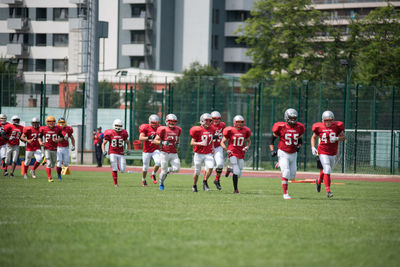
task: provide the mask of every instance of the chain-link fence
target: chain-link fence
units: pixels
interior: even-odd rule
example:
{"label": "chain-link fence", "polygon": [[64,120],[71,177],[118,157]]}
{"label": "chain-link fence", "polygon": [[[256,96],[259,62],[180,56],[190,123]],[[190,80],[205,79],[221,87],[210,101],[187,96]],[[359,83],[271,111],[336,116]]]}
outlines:
{"label": "chain-link fence", "polygon": [[[273,165],[268,148],[272,126],[275,122],[283,120],[284,111],[288,108],[295,108],[299,115],[298,120],[306,125],[303,145],[298,158],[299,170],[316,170],[316,164],[311,154],[310,143],[312,124],[321,120],[322,111],[331,110],[335,115],[335,119],[345,122],[347,141],[339,146],[339,152],[335,170],[341,172],[386,173],[398,173],[400,166],[399,156],[400,102],[400,91],[398,86],[365,86],[361,84],[348,84],[341,82],[330,84],[322,82],[296,81],[280,82],[265,80],[253,86],[243,87],[237,78],[220,76],[208,77],[186,77],[179,74],[169,73],[157,76],[144,73],[136,75],[116,71],[99,73],[98,102],[98,125],[106,129],[111,128],[112,121],[117,118],[122,119],[131,136],[131,141],[138,139],[139,134],[138,129],[139,125],[147,122],[149,115],[156,113],[164,120],[167,113],[175,113],[183,130],[181,139],[180,156],[184,164],[191,165],[193,153],[190,144],[189,129],[198,122],[201,114],[206,112],[219,111],[228,125],[232,125],[232,118],[239,113],[245,118],[246,124],[252,131],[252,146],[246,157],[246,167],[257,169],[272,169]],[[85,93],[84,77],[65,74],[29,77],[30,82],[23,81],[19,76],[13,73],[1,73],[1,93],[0,106],[1,112],[11,116],[18,113],[22,121],[29,121],[33,116],[40,117],[42,122],[47,115],[66,118],[69,124],[81,125],[85,123],[83,97]]]}

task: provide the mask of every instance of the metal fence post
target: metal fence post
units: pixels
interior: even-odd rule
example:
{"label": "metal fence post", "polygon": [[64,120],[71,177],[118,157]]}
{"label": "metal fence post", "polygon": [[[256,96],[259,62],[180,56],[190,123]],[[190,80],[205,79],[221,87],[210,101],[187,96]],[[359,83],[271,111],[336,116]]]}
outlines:
{"label": "metal fence post", "polygon": [[[305,131],[304,135],[305,137],[309,136],[307,135],[308,113],[308,99],[309,87],[309,83],[307,80],[305,91],[305,99],[304,110],[304,114],[305,118],[304,119]],[[304,159],[303,168],[305,172],[307,165],[307,150],[308,152],[307,146],[308,140],[307,138],[303,138],[305,139],[303,143],[304,149],[303,147]]]}
{"label": "metal fence post", "polygon": [[[255,168],[256,149],[256,134],[257,128],[256,124],[257,116],[257,87],[254,87],[253,91],[254,89],[253,95],[254,93],[253,100],[253,114],[254,112],[253,119],[253,135],[252,133],[253,139],[253,160],[252,165],[253,171]],[[250,105],[250,101],[248,101],[248,109]],[[249,100],[250,96],[248,93],[248,98]],[[248,113],[248,120],[249,118],[249,111]]]}
{"label": "metal fence post", "polygon": [[81,101],[82,107],[82,120],[81,125],[82,123],[81,133],[82,131],[81,140],[81,164],[83,164],[83,160],[84,146],[84,141],[85,132],[84,134],[85,124],[85,83],[83,83],[82,86],[82,103]]}
{"label": "metal fence post", "polygon": [[[377,111],[376,92],[376,86],[374,86],[373,105],[373,129],[377,130]],[[373,134],[374,145],[373,148],[373,166],[374,170],[376,170],[376,166],[377,148],[377,143],[376,145],[377,139],[377,135],[376,130]]]}
{"label": "metal fence post", "polygon": [[124,124],[126,128],[127,126],[127,110],[128,96],[127,89],[128,85],[126,82],[125,87],[125,94],[124,101],[125,99],[124,115]]}
{"label": "metal fence post", "polygon": [[393,174],[394,160],[394,141],[394,123],[395,105],[395,100],[394,102],[395,97],[395,93],[394,86],[392,86],[392,106],[391,123],[391,140],[390,163],[390,174]]}
{"label": "metal fence post", "polygon": [[132,136],[133,130],[133,126],[134,128],[133,121],[133,88],[131,84],[130,88],[129,99],[130,106],[129,111],[130,116],[128,117],[130,118],[129,125],[129,129],[130,141],[132,144],[133,140],[133,134]]}
{"label": "metal fence post", "polygon": [[355,105],[355,109],[354,130],[355,128],[354,137],[354,161],[353,165],[354,163],[353,169],[354,167],[354,173],[358,172],[357,171],[357,149],[358,141],[357,137],[358,121],[358,108],[359,88],[359,84],[357,84],[356,87],[356,94]]}

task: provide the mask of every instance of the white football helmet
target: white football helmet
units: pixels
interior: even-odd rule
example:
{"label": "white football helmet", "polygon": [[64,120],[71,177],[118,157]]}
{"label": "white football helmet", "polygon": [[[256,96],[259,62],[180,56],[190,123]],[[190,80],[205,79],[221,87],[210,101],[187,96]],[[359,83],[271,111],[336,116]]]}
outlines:
{"label": "white football helmet", "polygon": [[290,108],[286,110],[284,114],[284,118],[287,123],[291,125],[295,125],[293,124],[297,123],[298,114],[296,110],[292,108]]}
{"label": "white football helmet", "polygon": [[0,114],[0,122],[4,124],[4,122],[5,124],[7,120],[7,116],[4,114]]}
{"label": "white football helmet", "polygon": [[11,122],[16,125],[19,125],[20,119],[21,118],[17,115],[15,115],[11,117]]}
{"label": "white football helmet", "polygon": [[160,120],[159,116],[155,114],[153,114],[149,116],[149,124],[156,123],[158,124]]}
{"label": "white football helmet", "polygon": [[174,114],[168,114],[166,117],[166,118],[165,122],[167,126],[172,128],[176,126],[174,125],[176,125],[178,120],[177,119],[176,115]]}
{"label": "white football helmet", "polygon": [[243,117],[243,116],[240,115],[236,115],[233,119],[234,128],[235,127],[240,128],[244,126],[245,121]]}
{"label": "white football helmet", "polygon": [[205,113],[200,116],[200,124],[206,128],[208,128],[210,126],[212,122],[212,118],[211,114],[207,113]]}
{"label": "white football helmet", "polygon": [[334,116],[333,112],[332,112],[328,110],[326,112],[325,110],[322,114],[322,118],[323,122],[325,120],[330,120],[328,119],[334,120]]}
{"label": "white football helmet", "polygon": [[123,124],[122,120],[118,119],[117,119],[113,121],[113,129],[118,132],[122,130]]}
{"label": "white football helmet", "polygon": [[211,114],[212,118],[215,119],[220,119],[221,118],[221,114],[217,111],[213,111]]}
{"label": "white football helmet", "polygon": [[40,126],[40,122],[38,118],[37,117],[33,117],[31,121],[31,124],[34,128],[38,128]]}

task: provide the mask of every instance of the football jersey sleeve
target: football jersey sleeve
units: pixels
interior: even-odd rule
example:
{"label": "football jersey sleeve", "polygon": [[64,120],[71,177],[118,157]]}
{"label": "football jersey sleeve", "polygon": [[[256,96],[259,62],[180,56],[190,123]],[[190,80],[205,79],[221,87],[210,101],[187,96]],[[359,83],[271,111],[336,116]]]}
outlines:
{"label": "football jersey sleeve", "polygon": [[195,139],[198,137],[198,128],[199,127],[195,126],[191,128],[189,133],[192,138]]}
{"label": "football jersey sleeve", "polygon": [[156,134],[161,138],[162,141],[165,136],[165,128],[163,127],[159,127],[157,130]]}
{"label": "football jersey sleeve", "polygon": [[281,124],[282,123],[278,122],[274,124],[272,128],[272,132],[277,135],[280,136],[280,132]]}
{"label": "football jersey sleeve", "polygon": [[147,129],[146,124],[143,124],[139,126],[139,131],[140,133],[144,133],[146,136],[147,132]]}
{"label": "football jersey sleeve", "polygon": [[338,128],[338,134],[339,134],[344,131],[344,123],[340,121],[336,121],[336,124]]}
{"label": "football jersey sleeve", "polygon": [[223,131],[223,136],[228,139],[230,139],[231,131],[230,132],[231,128],[232,127],[226,127]]}
{"label": "football jersey sleeve", "polygon": [[246,131],[247,129],[245,137],[246,139],[250,138],[251,134],[251,130],[250,129],[246,127],[247,128]]}
{"label": "football jersey sleeve", "polygon": [[302,136],[305,132],[305,128],[304,124],[300,123],[298,123],[299,125],[299,135]]}
{"label": "football jersey sleeve", "polygon": [[312,132],[316,134],[317,135],[319,135],[319,123],[314,123],[312,127]]}
{"label": "football jersey sleeve", "polygon": [[124,140],[127,140],[129,136],[128,132],[125,130],[121,130],[123,131],[122,134]]}

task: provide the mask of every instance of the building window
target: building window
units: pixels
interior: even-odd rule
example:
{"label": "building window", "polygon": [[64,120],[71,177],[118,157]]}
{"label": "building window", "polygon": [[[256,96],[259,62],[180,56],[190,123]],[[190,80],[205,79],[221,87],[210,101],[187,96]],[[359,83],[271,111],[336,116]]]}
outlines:
{"label": "building window", "polygon": [[64,47],[68,46],[68,34],[54,34],[53,37],[53,46],[58,47]]}
{"label": "building window", "polygon": [[35,45],[38,46],[46,46],[47,44],[46,38],[46,34],[36,34],[36,41]]}
{"label": "building window", "polygon": [[146,6],[141,4],[137,4],[133,5],[132,3],[131,8],[131,17],[138,17],[145,18],[146,16]]}
{"label": "building window", "polygon": [[53,72],[64,72],[68,71],[68,60],[60,59],[54,59],[53,62]]}
{"label": "building window", "polygon": [[36,8],[36,20],[47,20],[47,9],[45,8]]}
{"label": "building window", "polygon": [[218,49],[219,45],[218,42],[219,44],[219,36],[217,35],[213,35],[212,38],[212,45],[214,49]]}
{"label": "building window", "polygon": [[131,67],[140,68],[144,68],[144,57],[130,57],[130,65]]}
{"label": "building window", "polygon": [[58,95],[60,93],[59,86],[58,84],[52,84],[51,87],[51,94],[56,95]]}
{"label": "building window", "polygon": [[12,18],[25,18],[29,17],[29,10],[28,8],[12,7],[10,8],[9,9],[9,17]]}
{"label": "building window", "polygon": [[131,37],[131,43],[134,44],[144,44],[145,39],[145,35],[144,31],[130,31]]}
{"label": "building window", "polygon": [[219,24],[219,9],[213,9],[213,24]]}
{"label": "building window", "polygon": [[242,42],[239,42],[239,43],[235,40],[237,40],[237,37],[226,37],[225,40],[225,47],[230,48],[238,47],[242,47],[244,48],[248,47],[246,43]]}
{"label": "building window", "polygon": [[56,21],[63,21],[68,20],[68,8],[54,8],[53,16],[53,20]]}
{"label": "building window", "polygon": [[227,11],[226,14],[226,21],[229,22],[242,22],[246,20],[246,19],[250,17],[250,12],[248,11]]}
{"label": "building window", "polygon": [[247,63],[242,63],[236,62],[238,63],[229,62],[231,63],[225,63],[225,73],[245,73],[251,68],[251,64]]}
{"label": "building window", "polygon": [[35,64],[35,71],[46,71],[46,60],[44,59],[36,59]]}

